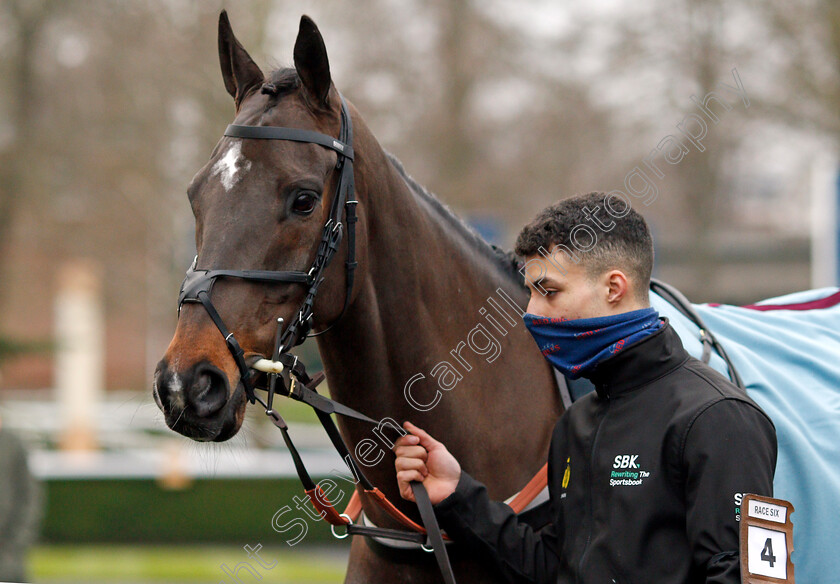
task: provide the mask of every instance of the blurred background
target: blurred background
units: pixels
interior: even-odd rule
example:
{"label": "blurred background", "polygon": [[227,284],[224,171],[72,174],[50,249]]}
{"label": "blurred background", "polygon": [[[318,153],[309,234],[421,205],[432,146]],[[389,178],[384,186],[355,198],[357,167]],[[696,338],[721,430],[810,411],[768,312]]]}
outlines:
{"label": "blurred background", "polygon": [[[193,220],[184,190],[232,119],[233,105],[222,83],[216,47],[217,13],[226,7],[237,35],[263,70],[289,65],[300,14],[313,16],[326,41],[334,83],[358,108],[382,145],[401,159],[407,170],[492,242],[510,248],[520,227],[544,206],[575,193],[622,188],[636,167],[646,172],[659,193],[649,205],[634,204],[649,220],[656,240],[657,276],[679,287],[693,301],[743,304],[802,289],[837,285],[838,145],[840,138],[840,4],[834,0],[600,0],[584,3],[537,0],[397,0],[317,1],[249,0],[1,0],[0,9],[0,432],[11,435],[7,453],[26,448],[33,480],[0,481],[0,510],[23,526],[16,544],[0,539],[0,560],[38,537],[26,563],[29,578],[44,582],[233,582],[261,575],[268,582],[341,582],[348,544],[332,540],[325,526],[311,520],[305,541],[293,548],[271,527],[274,515],[301,493],[278,435],[255,413],[237,438],[223,445],[194,444],[166,429],[150,395],[151,375],[175,328],[177,288],[194,253]],[[342,467],[306,411],[288,409],[296,436],[318,477]],[[679,164],[657,163],[662,177],[644,162],[671,135],[687,145]],[[679,131],[689,116],[705,116],[707,134],[693,146]],[[276,568],[259,567],[242,546],[259,544]],[[302,354],[317,370],[317,347],[308,343]],[[0,468],[0,478],[24,474]]]}

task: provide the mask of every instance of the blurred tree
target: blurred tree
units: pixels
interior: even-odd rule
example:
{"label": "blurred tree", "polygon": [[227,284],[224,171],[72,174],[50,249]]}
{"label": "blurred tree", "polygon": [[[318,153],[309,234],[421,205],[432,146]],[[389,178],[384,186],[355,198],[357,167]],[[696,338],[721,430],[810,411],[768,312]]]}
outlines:
{"label": "blurred tree", "polygon": [[767,54],[761,56],[766,63],[773,66],[768,71],[769,83],[756,101],[759,109],[795,127],[805,127],[829,137],[840,147],[840,4],[835,0],[804,0],[795,4],[779,0],[751,1],[746,4],[764,27],[763,41],[768,47]]}
{"label": "blurred tree", "polygon": [[[652,0],[595,22],[602,15],[591,15],[585,24],[613,39],[607,45],[600,75],[609,77],[621,98],[625,124],[621,131],[636,154],[636,161],[625,167],[628,173],[667,135],[678,134],[675,127],[687,114],[699,113],[693,99],[701,100],[713,90],[733,105],[735,97],[720,90],[719,82],[734,85],[731,69],[747,55],[743,34],[731,26],[739,16],[731,3],[720,0],[680,0],[676,2]],[[702,140],[703,152],[693,146],[676,166],[664,165],[664,177],[655,178],[660,195],[654,204],[640,209],[656,227],[657,243],[661,246],[678,246],[682,278],[677,284],[683,287],[693,301],[719,300],[724,286],[719,279],[720,271],[719,243],[722,232],[732,228],[729,193],[723,187],[727,172],[732,172],[727,162],[740,142],[740,130],[752,113],[741,108],[720,117],[726,120],[716,124],[707,122],[707,133]],[[755,77],[745,75],[746,92],[752,91]],[[624,179],[617,186],[623,188]]]}
{"label": "blurred tree", "polygon": [[[193,174],[203,166],[234,110],[222,84],[216,49],[216,23],[223,1],[157,0],[146,2],[8,0],[1,4],[0,41],[0,71],[19,81],[0,86],[0,108],[9,122],[0,128],[0,240],[8,242],[0,259],[0,280],[6,288],[0,326],[18,336],[39,338],[51,334],[52,275],[60,261],[84,255],[101,262],[107,275],[105,285],[108,386],[144,387],[174,328],[176,291],[192,250],[192,217],[184,191]],[[437,0],[433,3],[368,0],[356,3],[247,0],[230,7],[236,33],[265,71],[278,61],[289,63],[300,13],[311,13],[324,33],[336,85],[354,101],[384,145],[402,158],[408,170],[458,210],[488,211],[507,220],[514,230],[542,207],[561,196],[614,181],[620,165],[608,163],[621,144],[612,144],[610,108],[595,106],[584,83],[565,74],[556,55],[571,51],[565,32],[535,37],[521,21],[512,22],[493,5],[471,1]],[[50,384],[48,360],[7,368],[8,384]]]}
{"label": "blurred tree", "polygon": [[[691,265],[693,275],[692,298],[696,301],[712,301],[720,288],[715,277],[719,269],[716,252],[720,229],[726,222],[726,196],[720,188],[724,168],[723,163],[731,153],[739,125],[732,120],[734,114],[724,123],[716,125],[708,124],[708,134],[703,139],[704,152],[691,151],[677,168],[678,180],[684,195],[685,212],[679,224],[680,231],[688,227],[691,255],[685,258]],[[724,40],[725,3],[721,0],[683,0],[683,11],[675,10],[673,4],[663,13],[664,29],[683,40],[678,49],[668,56],[673,67],[682,72],[699,100],[711,92],[722,93],[716,86],[721,81],[734,85],[730,71],[733,61],[733,51]],[[682,99],[686,110],[690,104],[684,92],[681,96],[671,95],[671,99]],[[697,113],[695,107],[691,107],[692,113]]]}
{"label": "blurred tree", "polygon": [[[511,14],[525,11],[521,4],[482,3],[469,0],[437,0],[433,2],[395,4],[386,0],[371,0],[355,3],[352,11],[326,11],[318,21],[327,42],[336,85],[357,104],[381,142],[401,158],[409,172],[458,211],[494,215],[503,219],[510,232],[505,243],[509,246],[520,226],[544,206],[564,196],[605,186],[618,177],[619,164],[605,164],[620,146],[609,138],[612,121],[609,109],[595,105],[584,81],[570,74],[572,49],[586,35],[584,30],[552,30],[547,34],[534,34],[531,18],[510,19]],[[545,12],[565,11],[548,1],[527,6],[533,19]]]}
{"label": "blurred tree", "polygon": [[[0,5],[0,28],[4,37],[1,66],[5,82],[3,86],[4,127],[0,127],[0,273],[8,256],[8,247],[12,226],[18,210],[24,201],[38,190],[38,178],[37,168],[33,163],[37,151],[38,137],[39,102],[43,91],[36,74],[36,61],[40,44],[47,26],[65,10],[67,5],[57,0],[4,0]],[[7,289],[6,280],[0,277],[0,308]]]}
{"label": "blurred tree", "polygon": [[[101,261],[109,275],[105,292],[110,334],[121,337],[121,346],[110,344],[111,382],[132,385],[144,382],[148,362],[132,376],[125,375],[121,361],[146,353],[158,357],[167,340],[159,338],[155,347],[146,346],[150,328],[171,329],[174,316],[173,301],[189,250],[190,210],[183,192],[191,174],[203,165],[209,150],[200,140],[202,133],[218,136],[231,112],[223,90],[214,95],[207,88],[221,85],[215,48],[215,23],[220,6],[210,2],[109,2],[102,0],[79,3],[38,0],[4,2],[3,39],[18,50],[4,52],[0,67],[16,74],[0,94],[0,107],[9,112],[0,167],[0,237],[6,243],[0,261],[0,279],[6,290],[0,324],[19,337],[41,337],[50,333],[52,275],[59,262],[78,255]],[[269,2],[252,2],[254,21]],[[27,381],[44,384],[42,375]]]}

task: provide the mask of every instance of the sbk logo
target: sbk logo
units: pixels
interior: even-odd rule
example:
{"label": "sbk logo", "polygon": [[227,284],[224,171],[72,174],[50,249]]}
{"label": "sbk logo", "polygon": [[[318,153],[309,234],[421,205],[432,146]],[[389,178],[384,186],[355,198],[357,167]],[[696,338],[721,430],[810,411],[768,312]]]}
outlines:
{"label": "sbk logo", "polygon": [[632,468],[640,468],[637,462],[638,455],[617,455],[614,460],[613,468],[617,469]]}

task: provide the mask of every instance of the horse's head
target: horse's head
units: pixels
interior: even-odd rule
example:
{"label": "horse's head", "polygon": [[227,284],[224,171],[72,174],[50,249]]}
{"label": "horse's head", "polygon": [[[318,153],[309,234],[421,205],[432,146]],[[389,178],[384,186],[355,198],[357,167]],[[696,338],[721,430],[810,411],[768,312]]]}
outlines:
{"label": "horse's head", "polygon": [[[302,279],[313,267],[340,183],[348,181],[338,166],[341,145],[300,142],[286,136],[279,139],[231,138],[228,131],[215,148],[208,163],[195,176],[187,191],[196,222],[197,276],[204,270],[253,270],[297,273],[297,280],[263,281],[239,277],[205,278],[204,284],[183,293],[176,333],[156,371],[153,393],[169,427],[193,439],[222,441],[234,436],[241,426],[247,401],[242,379],[243,366],[272,353],[278,316],[290,324],[299,311],[312,282]],[[342,126],[342,100],[331,81],[327,53],[320,33],[310,18],[303,16],[294,50],[295,68],[275,71],[266,78],[234,35],[224,11],[219,20],[219,52],[225,87],[236,103],[235,125],[294,128],[338,138]],[[342,313],[348,293],[345,266],[347,243],[344,237],[337,252],[338,260],[327,263],[314,305],[312,324],[317,328],[334,321]],[[229,343],[232,338],[244,350],[239,361]],[[226,329],[233,335],[227,342],[220,330]]]}

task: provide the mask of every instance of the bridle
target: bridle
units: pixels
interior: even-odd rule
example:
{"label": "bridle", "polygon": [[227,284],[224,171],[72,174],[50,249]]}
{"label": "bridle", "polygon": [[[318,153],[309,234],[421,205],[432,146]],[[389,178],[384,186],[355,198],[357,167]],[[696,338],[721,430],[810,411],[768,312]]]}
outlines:
{"label": "bridle", "polygon": [[[179,293],[178,313],[184,303],[201,303],[223,338],[238,367],[243,388],[250,403],[260,402],[266,414],[281,431],[303,486],[312,503],[332,525],[334,535],[341,538],[351,535],[376,536],[419,543],[428,551],[433,551],[446,584],[455,583],[442,535],[425,487],[419,481],[411,483],[425,529],[400,512],[364,475],[351,456],[331,417],[335,413],[376,425],[380,423],[351,408],[318,394],[315,387],[324,379],[323,372],[309,377],[302,362],[288,351],[309,338],[329,331],[345,314],[352,295],[355,269],[355,227],[356,223],[353,162],[354,156],[352,123],[345,99],[339,94],[341,101],[339,138],[311,131],[288,127],[229,125],[223,135],[242,139],[280,140],[318,144],[337,153],[336,170],[339,174],[335,193],[314,260],[307,272],[261,270],[197,269],[197,255],[187,272]],[[310,476],[288,432],[288,425],[272,407],[275,393],[306,403],[312,407],[334,446],[365,490],[389,515],[415,531],[411,532],[355,524],[346,513],[338,513]],[[212,286],[218,278],[232,278],[263,283],[293,283],[308,286],[304,300],[284,331],[283,320],[279,318],[272,360],[263,359],[249,365],[240,344],[226,326],[211,300]],[[341,216],[343,208],[348,235],[345,300],[340,315],[324,330],[311,334],[313,306],[318,289],[324,278],[323,273],[338,250],[343,234]],[[252,367],[268,374],[268,388],[256,387],[252,374]],[[266,389],[266,402],[255,394],[255,389]],[[335,534],[335,526],[347,527],[344,535]],[[281,375],[284,370],[289,372],[289,386]],[[270,93],[273,89],[266,83],[262,92]]]}
{"label": "bridle", "polygon": [[[316,132],[294,128],[264,126],[228,125],[224,136],[248,139],[282,140],[317,144],[337,152],[336,169],[339,173],[335,194],[314,260],[308,271],[226,270],[200,270],[196,268],[197,256],[188,270],[179,294],[179,312],[185,302],[200,302],[223,336],[240,372],[240,378],[249,401],[256,403],[251,377],[251,370],[244,357],[244,352],[232,333],[228,330],[210,298],[213,285],[217,278],[234,278],[265,283],[294,283],[307,285],[307,290],[303,302],[280,337],[280,355],[304,342],[307,337],[326,333],[344,315],[351,299],[356,266],[355,253],[355,226],[357,219],[355,211],[353,162],[352,125],[345,100],[341,96],[341,125],[338,139]],[[348,248],[346,264],[346,290],[343,308],[337,319],[324,330],[311,334],[314,301],[319,287],[324,279],[323,274],[339,247],[343,235],[342,210],[346,207],[345,213],[348,233]]]}

